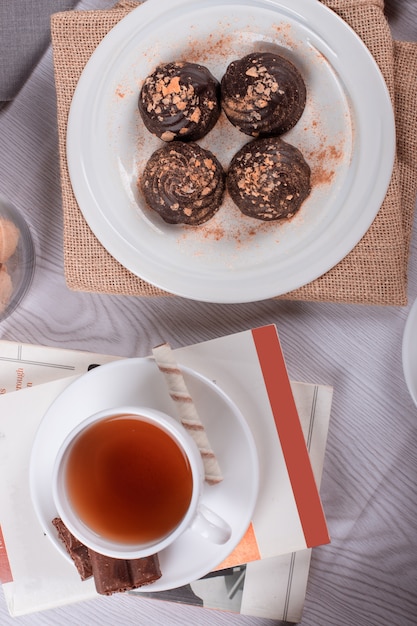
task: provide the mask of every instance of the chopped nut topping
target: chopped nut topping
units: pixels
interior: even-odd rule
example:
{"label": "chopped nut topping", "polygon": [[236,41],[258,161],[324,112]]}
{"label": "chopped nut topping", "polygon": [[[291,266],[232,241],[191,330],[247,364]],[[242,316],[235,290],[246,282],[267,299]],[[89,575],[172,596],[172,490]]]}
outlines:
{"label": "chopped nut topping", "polygon": [[167,86],[163,85],[162,88],[162,93],[165,95],[169,95],[173,93],[179,93],[181,89],[180,82],[180,77],[178,76],[173,76],[175,77],[171,78]]}
{"label": "chopped nut topping", "polygon": [[164,141],[171,141],[175,139],[175,134],[170,131],[166,131],[161,135],[161,139]]}
{"label": "chopped nut topping", "polygon": [[191,115],[189,119],[190,119],[191,122],[198,123],[201,117],[201,112],[200,108],[197,107]]}
{"label": "chopped nut topping", "polygon": [[255,66],[252,66],[252,67],[248,69],[245,73],[246,73],[246,75],[256,78],[259,76],[258,72]]}

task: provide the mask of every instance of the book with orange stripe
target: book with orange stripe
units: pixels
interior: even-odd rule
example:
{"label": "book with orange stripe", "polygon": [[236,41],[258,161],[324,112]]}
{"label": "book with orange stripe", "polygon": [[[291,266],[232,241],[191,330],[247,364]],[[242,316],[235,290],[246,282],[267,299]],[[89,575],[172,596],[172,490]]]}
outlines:
{"label": "book with orange stripe", "polygon": [[[257,447],[260,460],[260,491],[252,523],[242,541],[227,559],[219,565],[219,569],[329,543],[330,539],[317,484],[317,479],[314,475],[300,416],[287,370],[276,326],[272,324],[175,350],[179,363],[195,369],[210,378],[230,396],[239,407],[251,428]],[[310,418],[308,414],[302,416],[304,420]]]}

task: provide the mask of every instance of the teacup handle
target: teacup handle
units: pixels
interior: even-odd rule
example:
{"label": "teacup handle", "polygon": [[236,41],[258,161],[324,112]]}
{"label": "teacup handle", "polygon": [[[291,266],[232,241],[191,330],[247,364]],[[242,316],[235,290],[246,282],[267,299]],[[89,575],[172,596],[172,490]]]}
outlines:
{"label": "teacup handle", "polygon": [[231,538],[232,529],[228,523],[216,513],[203,504],[200,504],[195,518],[191,526],[191,529],[199,533],[201,536],[215,544],[224,544]]}

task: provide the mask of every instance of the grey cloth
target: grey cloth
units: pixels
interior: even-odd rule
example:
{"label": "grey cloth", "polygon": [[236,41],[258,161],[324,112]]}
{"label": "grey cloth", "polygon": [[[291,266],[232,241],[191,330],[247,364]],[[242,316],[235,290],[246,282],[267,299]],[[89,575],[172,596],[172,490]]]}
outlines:
{"label": "grey cloth", "polygon": [[60,11],[71,9],[76,5],[76,0],[0,0],[0,103],[12,100],[26,80],[50,42],[50,14]]}

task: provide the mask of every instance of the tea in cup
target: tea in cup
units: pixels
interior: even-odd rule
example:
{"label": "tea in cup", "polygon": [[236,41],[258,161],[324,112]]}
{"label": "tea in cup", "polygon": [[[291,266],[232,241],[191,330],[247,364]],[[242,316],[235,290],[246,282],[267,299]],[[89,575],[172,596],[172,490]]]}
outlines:
{"label": "tea in cup", "polygon": [[60,448],[55,462],[53,480],[53,495],[59,516],[74,536],[91,549],[104,555],[123,559],[138,558],[159,552],[190,528],[214,543],[226,543],[231,535],[231,527],[220,515],[204,506],[201,499],[204,477],[204,469],[200,453],[193,439],[176,419],[157,410],[143,407],[121,407],[100,412],[85,419],[68,435]]}

